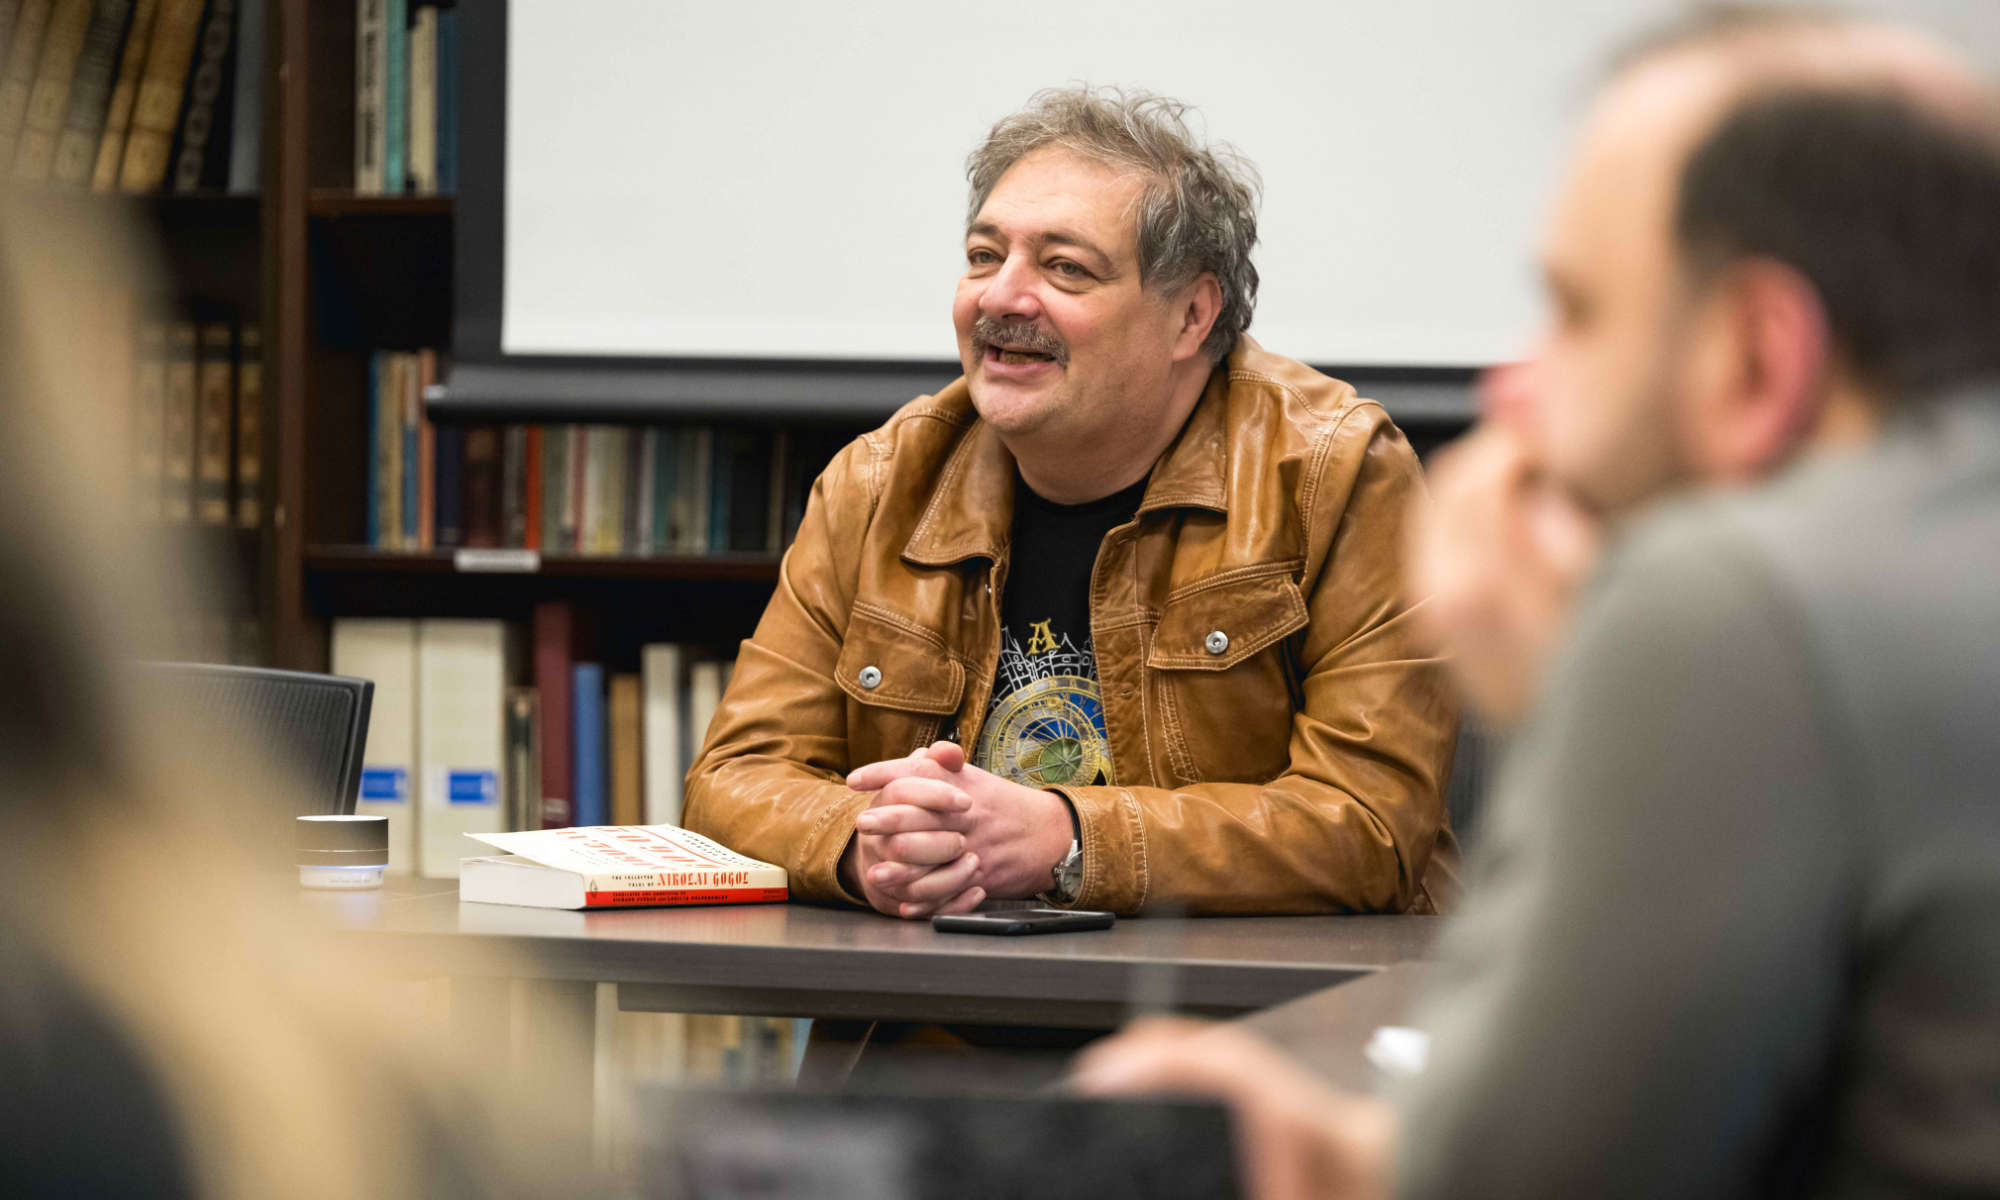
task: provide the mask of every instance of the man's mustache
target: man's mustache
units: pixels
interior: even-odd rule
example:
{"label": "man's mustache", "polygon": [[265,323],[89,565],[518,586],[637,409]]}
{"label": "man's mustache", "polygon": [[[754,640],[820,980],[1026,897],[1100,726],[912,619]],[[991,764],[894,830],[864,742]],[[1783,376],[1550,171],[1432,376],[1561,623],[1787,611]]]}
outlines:
{"label": "man's mustache", "polygon": [[983,354],[987,348],[992,347],[1047,355],[1059,365],[1066,366],[1068,361],[1067,348],[1056,336],[1031,323],[1007,322],[983,316],[976,320],[972,331],[975,348]]}

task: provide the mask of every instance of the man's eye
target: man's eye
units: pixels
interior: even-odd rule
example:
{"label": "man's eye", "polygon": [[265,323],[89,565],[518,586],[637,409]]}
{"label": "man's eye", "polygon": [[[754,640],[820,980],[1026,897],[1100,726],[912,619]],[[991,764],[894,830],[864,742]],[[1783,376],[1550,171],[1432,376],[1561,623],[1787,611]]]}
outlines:
{"label": "man's eye", "polygon": [[975,248],[967,252],[967,260],[970,265],[989,265],[998,261],[997,256],[989,250]]}
{"label": "man's eye", "polygon": [[1087,273],[1077,264],[1068,260],[1056,260],[1051,263],[1051,269],[1067,278],[1080,279],[1087,277]]}

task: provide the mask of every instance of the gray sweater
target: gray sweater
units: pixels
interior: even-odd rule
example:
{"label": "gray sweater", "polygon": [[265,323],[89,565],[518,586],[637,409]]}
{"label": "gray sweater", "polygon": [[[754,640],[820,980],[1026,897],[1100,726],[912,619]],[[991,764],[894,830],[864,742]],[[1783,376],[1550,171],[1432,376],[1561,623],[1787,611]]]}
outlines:
{"label": "gray sweater", "polygon": [[1464,1198],[2000,1195],[2000,664],[2000,388],[1909,410],[1866,452],[1812,460],[1759,489],[1689,498],[1661,507],[1629,531],[1593,582],[1543,697],[1504,769],[1463,912],[1446,940],[1444,980],[1422,1020],[1433,1032],[1432,1067],[1408,1097],[1398,1176],[1403,1196]]}

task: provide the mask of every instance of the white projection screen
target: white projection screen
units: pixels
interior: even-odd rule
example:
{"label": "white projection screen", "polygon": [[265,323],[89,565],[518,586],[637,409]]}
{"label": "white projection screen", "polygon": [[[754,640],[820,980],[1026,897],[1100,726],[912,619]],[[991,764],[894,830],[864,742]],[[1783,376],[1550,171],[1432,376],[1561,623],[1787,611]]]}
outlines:
{"label": "white projection screen", "polygon": [[[1522,349],[1538,312],[1532,246],[1566,138],[1604,53],[1639,27],[1678,7],[1672,0],[1324,0],[1144,0],[978,5],[899,0],[686,3],[679,0],[508,0],[501,349],[506,356],[943,361],[955,357],[948,303],[962,264],[966,156],[988,127],[1039,88],[1079,81],[1151,89],[1194,104],[1208,136],[1236,144],[1263,172],[1262,293],[1252,331],[1268,348],[1320,365],[1469,366],[1505,359]],[[1887,7],[1924,18],[1993,62],[1996,0],[1910,0]]]}

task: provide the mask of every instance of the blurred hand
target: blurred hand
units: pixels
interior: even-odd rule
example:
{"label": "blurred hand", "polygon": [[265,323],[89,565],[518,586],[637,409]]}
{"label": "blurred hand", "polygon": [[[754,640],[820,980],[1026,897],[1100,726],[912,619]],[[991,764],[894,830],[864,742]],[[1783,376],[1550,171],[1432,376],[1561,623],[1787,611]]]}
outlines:
{"label": "blurred hand", "polygon": [[1164,1093],[1217,1098],[1229,1106],[1235,1119],[1241,1173],[1251,1200],[1353,1200],[1388,1196],[1390,1159],[1396,1127],[1395,1115],[1383,1101],[1336,1092],[1305,1072],[1273,1046],[1236,1026],[1151,1018],[1081,1053],[1070,1085],[1089,1095]]}
{"label": "blurred hand", "polygon": [[1501,730],[1517,723],[1534,701],[1551,651],[1568,622],[1575,594],[1597,560],[1600,538],[1596,520],[1545,478],[1513,424],[1490,419],[1436,455],[1429,469],[1432,495],[1413,512],[1406,558],[1411,593],[1426,599],[1415,611],[1426,633],[1446,658],[1464,694],[1490,725]]}
{"label": "blurred hand", "polygon": [[857,816],[849,852],[855,882],[878,911],[909,918],[969,910],[988,897],[1015,899],[1034,896],[1053,885],[1052,869],[1067,853],[1074,836],[1068,804],[1056,794],[1018,785],[967,763],[959,744],[940,741],[907,757],[870,764],[849,773],[848,787],[875,794],[872,805]]}

